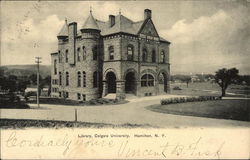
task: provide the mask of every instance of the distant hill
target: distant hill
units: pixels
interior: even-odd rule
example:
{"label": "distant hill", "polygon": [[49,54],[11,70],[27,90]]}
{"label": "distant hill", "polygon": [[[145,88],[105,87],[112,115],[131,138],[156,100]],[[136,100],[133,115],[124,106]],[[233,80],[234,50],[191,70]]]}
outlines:
{"label": "distant hill", "polygon": [[[37,66],[35,65],[8,65],[4,66],[1,66],[0,69],[4,71],[4,75],[8,76],[9,75],[15,75],[19,77],[20,76],[30,76],[32,74],[36,74],[37,72]],[[50,65],[40,65],[40,74],[43,78],[50,75],[51,72]]]}

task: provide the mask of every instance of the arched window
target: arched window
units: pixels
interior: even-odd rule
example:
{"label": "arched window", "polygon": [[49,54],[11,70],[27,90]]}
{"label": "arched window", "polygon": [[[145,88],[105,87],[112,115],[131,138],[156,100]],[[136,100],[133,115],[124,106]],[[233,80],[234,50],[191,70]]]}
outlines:
{"label": "arched window", "polygon": [[150,86],[154,86],[154,77],[150,74],[146,74],[142,76],[141,79],[141,86],[144,87]]}
{"label": "arched window", "polygon": [[109,48],[109,60],[114,60],[114,48],[115,47],[111,46]]}
{"label": "arched window", "polygon": [[63,73],[59,72],[59,85],[62,85],[62,74]]}
{"label": "arched window", "polygon": [[97,60],[98,53],[96,52],[98,52],[97,47],[98,46],[94,46],[92,49],[93,56],[93,60]]}
{"label": "arched window", "polygon": [[59,49],[58,54],[58,58],[60,64],[61,62],[61,53]]}
{"label": "arched window", "polygon": [[77,86],[80,87],[81,85],[81,73],[82,72],[78,71],[77,76]]}
{"label": "arched window", "polygon": [[127,50],[127,60],[133,60],[133,56],[134,52],[133,47],[132,45],[128,45]]}
{"label": "arched window", "polygon": [[93,74],[93,88],[97,88],[98,84],[98,74],[96,70]]}
{"label": "arched window", "polygon": [[66,86],[70,85],[69,84],[69,74],[70,73],[66,72]]}
{"label": "arched window", "polygon": [[80,48],[77,48],[77,61],[80,61]]}
{"label": "arched window", "polygon": [[147,51],[144,47],[142,54],[142,61],[145,62],[147,61]]}
{"label": "arched window", "polygon": [[65,62],[68,63],[68,48],[65,53]]}
{"label": "arched window", "polygon": [[83,60],[86,60],[86,49],[84,45],[82,48],[82,52]]}
{"label": "arched window", "polygon": [[155,50],[152,50],[152,62],[155,63],[156,61],[156,54]]}
{"label": "arched window", "polygon": [[83,87],[86,87],[86,73],[87,72],[83,71]]}
{"label": "arched window", "polygon": [[165,63],[165,52],[163,51],[161,51],[161,55],[160,58],[161,56],[160,61],[161,63]]}
{"label": "arched window", "polygon": [[54,73],[56,76],[57,72],[57,60],[55,58],[54,63]]}

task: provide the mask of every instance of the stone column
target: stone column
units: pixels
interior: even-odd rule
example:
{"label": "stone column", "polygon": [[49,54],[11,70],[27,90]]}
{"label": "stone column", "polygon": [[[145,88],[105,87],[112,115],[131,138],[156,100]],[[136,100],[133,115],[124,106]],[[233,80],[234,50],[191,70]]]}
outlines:
{"label": "stone column", "polygon": [[106,80],[101,81],[103,82],[103,86],[102,97],[105,97],[106,96],[108,91],[106,90],[108,89],[107,86],[108,88]]}
{"label": "stone column", "polygon": [[136,83],[136,96],[140,96],[140,91],[141,85],[141,81],[138,80],[134,83]]}
{"label": "stone column", "polygon": [[125,91],[125,82],[126,81],[122,80],[123,81],[120,80],[116,81],[116,99],[121,100],[121,99],[125,99],[126,98]]}

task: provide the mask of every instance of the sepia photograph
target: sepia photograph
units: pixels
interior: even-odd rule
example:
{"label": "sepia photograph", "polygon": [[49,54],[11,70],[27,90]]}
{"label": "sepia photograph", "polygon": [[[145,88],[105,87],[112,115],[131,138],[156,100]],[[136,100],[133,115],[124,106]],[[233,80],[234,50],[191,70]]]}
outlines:
{"label": "sepia photograph", "polygon": [[222,159],[249,159],[250,88],[250,0],[210,0],[128,1],[12,1],[6,0],[0,2],[0,105],[1,159]]}

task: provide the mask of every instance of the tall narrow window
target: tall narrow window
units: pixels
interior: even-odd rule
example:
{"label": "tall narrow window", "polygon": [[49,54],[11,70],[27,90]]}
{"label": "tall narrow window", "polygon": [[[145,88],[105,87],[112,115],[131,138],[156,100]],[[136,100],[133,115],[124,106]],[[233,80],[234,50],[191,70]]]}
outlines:
{"label": "tall narrow window", "polygon": [[68,63],[68,48],[65,53],[65,62]]}
{"label": "tall narrow window", "polygon": [[83,87],[86,87],[86,73],[87,72],[83,71]]}
{"label": "tall narrow window", "polygon": [[56,76],[57,72],[57,60],[54,60],[54,73]]}
{"label": "tall narrow window", "polygon": [[133,56],[134,52],[133,54],[134,50],[133,52],[133,46],[131,45],[130,44],[127,48],[127,60],[133,60]]}
{"label": "tall narrow window", "polygon": [[156,53],[154,49],[152,52],[152,62],[155,63],[156,61]]}
{"label": "tall narrow window", "polygon": [[61,53],[59,49],[58,54],[58,58],[60,64],[61,62]]}
{"label": "tall narrow window", "polygon": [[81,100],[81,94],[79,93],[77,93],[77,99],[80,100]]}
{"label": "tall narrow window", "polygon": [[161,57],[160,61],[161,63],[165,63],[165,52],[163,51],[161,51]]}
{"label": "tall narrow window", "polygon": [[63,73],[59,72],[59,85],[62,85],[62,74]]}
{"label": "tall narrow window", "polygon": [[111,46],[109,48],[109,60],[114,60],[114,48],[115,47]]}
{"label": "tall narrow window", "polygon": [[81,85],[81,73],[82,72],[78,71],[77,76],[77,86],[80,87]]}
{"label": "tall narrow window", "polygon": [[70,73],[66,72],[66,86],[70,85],[69,84],[69,74]]}
{"label": "tall narrow window", "polygon": [[83,101],[86,101],[86,95],[84,94],[82,94]]}
{"label": "tall narrow window", "polygon": [[150,86],[154,86],[154,77],[150,74],[146,74],[142,76],[141,79],[141,86],[144,87]]}
{"label": "tall narrow window", "polygon": [[144,47],[142,54],[142,61],[145,62],[147,61],[147,51]]}
{"label": "tall narrow window", "polygon": [[97,88],[98,82],[98,75],[96,70],[93,74],[93,88]]}
{"label": "tall narrow window", "polygon": [[82,50],[82,54],[83,60],[86,60],[86,49],[83,45]]}
{"label": "tall narrow window", "polygon": [[77,48],[77,61],[80,61],[80,48]]}
{"label": "tall narrow window", "polygon": [[97,46],[94,46],[92,49],[93,56],[93,60],[97,60],[98,52],[97,54],[98,49],[97,51]]}

